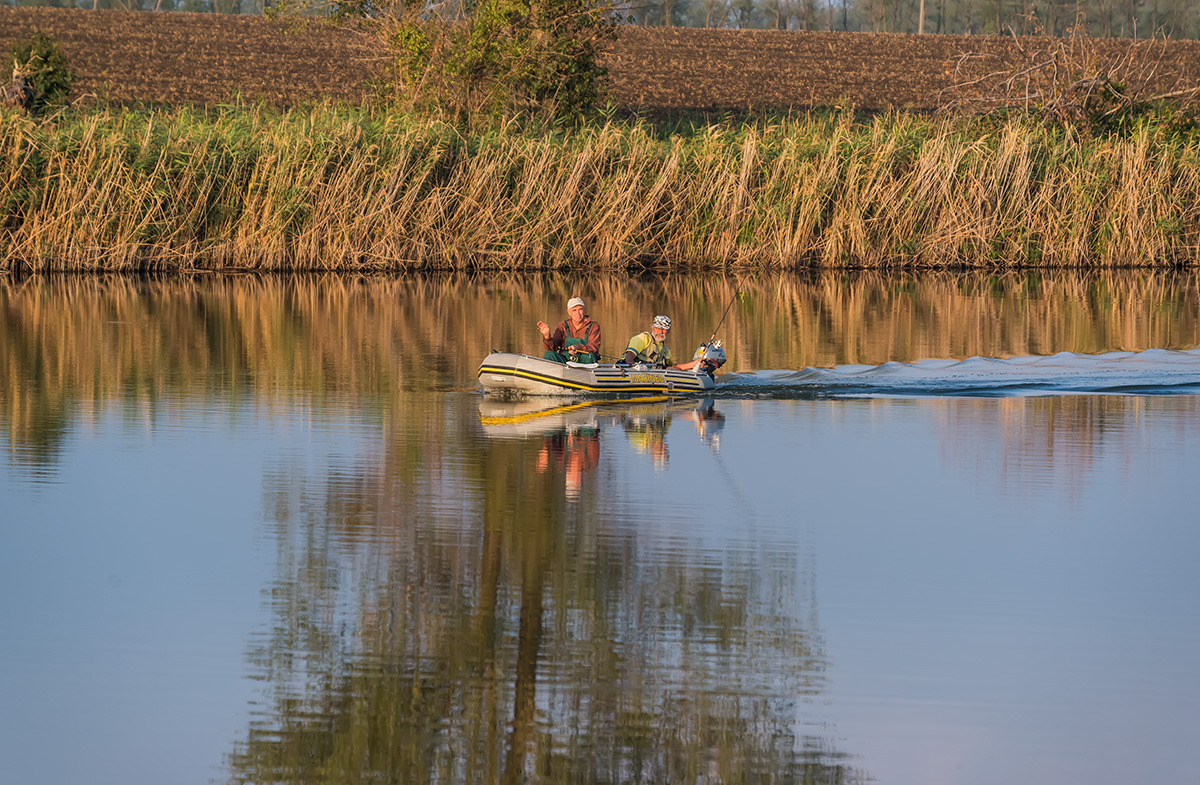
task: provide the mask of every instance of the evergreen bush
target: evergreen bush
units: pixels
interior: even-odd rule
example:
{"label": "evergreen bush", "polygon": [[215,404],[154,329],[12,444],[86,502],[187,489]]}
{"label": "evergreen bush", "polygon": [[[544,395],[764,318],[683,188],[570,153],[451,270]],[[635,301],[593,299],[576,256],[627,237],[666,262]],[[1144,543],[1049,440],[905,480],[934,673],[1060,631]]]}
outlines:
{"label": "evergreen bush", "polygon": [[65,103],[74,79],[74,74],[69,68],[69,62],[55,39],[38,29],[28,38],[13,45],[11,52],[15,66],[24,76],[27,83],[35,90],[31,110],[35,112],[46,107]]}
{"label": "evergreen bush", "polygon": [[542,114],[558,118],[579,116],[593,110],[602,92],[606,72],[598,60],[602,46],[616,31],[607,7],[588,0],[479,0],[460,7],[452,18],[434,14],[418,3],[400,6],[382,22],[390,63],[389,71],[377,83],[377,91],[383,98],[473,125],[517,114]]}

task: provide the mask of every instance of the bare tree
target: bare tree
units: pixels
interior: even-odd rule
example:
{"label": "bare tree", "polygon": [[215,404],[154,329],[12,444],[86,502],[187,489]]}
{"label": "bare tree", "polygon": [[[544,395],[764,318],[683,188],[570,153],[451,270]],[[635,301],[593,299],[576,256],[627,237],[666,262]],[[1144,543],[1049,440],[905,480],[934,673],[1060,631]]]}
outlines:
{"label": "bare tree", "polygon": [[659,0],[660,20],[661,25],[667,27],[674,26],[674,17],[678,12],[680,4],[680,0]]}
{"label": "bare tree", "polygon": [[728,0],[704,0],[705,20],[704,27],[723,27],[726,23],[729,13],[729,7]]}
{"label": "bare tree", "polygon": [[733,27],[741,29],[747,29],[751,27],[753,17],[754,5],[754,0],[732,0],[729,6],[729,17]]}
{"label": "bare tree", "polygon": [[873,32],[883,32],[888,10],[884,0],[864,0],[864,12]]}
{"label": "bare tree", "polygon": [[1169,10],[1167,14],[1170,20],[1168,24],[1171,35],[1178,37],[1196,37],[1200,32],[1195,25],[1196,13],[1193,0],[1169,0]]}
{"label": "bare tree", "polygon": [[763,10],[764,14],[773,19],[773,25],[776,30],[786,30],[790,28],[791,9],[791,5],[794,0],[765,0]]}
{"label": "bare tree", "polygon": [[1114,0],[1097,0],[1096,6],[1098,21],[1101,27],[1102,34],[1106,37],[1111,37],[1113,30],[1113,17],[1115,13],[1115,4]]}
{"label": "bare tree", "polygon": [[1157,35],[1160,28],[1160,0],[1149,0],[1149,32],[1151,36]]}
{"label": "bare tree", "polygon": [[936,21],[935,32],[941,34],[956,32],[963,32],[960,30],[955,30],[955,20],[959,13],[962,6],[962,2],[951,2],[951,0],[935,0],[935,15]]}
{"label": "bare tree", "polygon": [[816,25],[816,20],[818,13],[816,4],[816,0],[798,0],[799,10],[799,19],[800,29],[807,31],[815,29]]}
{"label": "bare tree", "polygon": [[1134,0],[1123,0],[1119,11],[1121,19],[1121,37],[1137,38],[1137,20]]}
{"label": "bare tree", "polygon": [[1060,36],[1066,34],[1067,10],[1067,5],[1061,2],[1055,2],[1055,0],[1041,0],[1033,5],[1033,11],[1043,23],[1046,33],[1052,36]]}

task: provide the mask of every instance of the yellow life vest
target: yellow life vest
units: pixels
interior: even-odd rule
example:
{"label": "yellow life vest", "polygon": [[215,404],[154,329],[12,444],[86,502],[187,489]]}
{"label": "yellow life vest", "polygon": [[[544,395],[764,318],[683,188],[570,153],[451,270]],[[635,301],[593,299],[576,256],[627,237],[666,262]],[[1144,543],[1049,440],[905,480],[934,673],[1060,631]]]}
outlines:
{"label": "yellow life vest", "polygon": [[651,332],[642,332],[630,339],[627,351],[634,351],[638,362],[649,364],[669,364],[671,358],[669,349],[666,344],[656,341]]}

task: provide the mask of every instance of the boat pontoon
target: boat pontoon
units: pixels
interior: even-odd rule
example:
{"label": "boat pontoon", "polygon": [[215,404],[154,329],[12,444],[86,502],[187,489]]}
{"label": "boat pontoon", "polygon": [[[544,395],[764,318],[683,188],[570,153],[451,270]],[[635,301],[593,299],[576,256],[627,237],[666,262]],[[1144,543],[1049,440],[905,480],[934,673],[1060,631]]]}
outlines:
{"label": "boat pontoon", "polygon": [[[706,362],[696,370],[667,369],[644,365],[561,363],[527,355],[503,352],[494,352],[486,357],[479,369],[478,378],[486,393],[497,395],[527,396],[629,395],[677,395],[708,391],[715,386],[713,373],[720,363],[716,361]],[[712,348],[700,347],[715,356],[719,352],[719,362],[724,363],[724,353],[718,344]],[[703,351],[698,351],[697,358],[703,359]]]}

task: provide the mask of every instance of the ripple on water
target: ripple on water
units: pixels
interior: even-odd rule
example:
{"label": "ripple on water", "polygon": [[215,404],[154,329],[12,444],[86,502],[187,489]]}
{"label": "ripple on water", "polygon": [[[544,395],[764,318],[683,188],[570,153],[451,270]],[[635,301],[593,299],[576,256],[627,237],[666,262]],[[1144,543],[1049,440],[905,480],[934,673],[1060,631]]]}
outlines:
{"label": "ripple on water", "polygon": [[1036,394],[1095,393],[1184,394],[1200,392],[1200,349],[1186,350],[1151,349],[1140,352],[1111,352],[1095,355],[1061,352],[1053,355],[1006,358],[973,357],[962,360],[932,359],[909,363],[887,362],[877,365],[846,365],[829,368],[806,368],[798,371],[770,370],[727,374],[719,379],[717,390],[720,394],[781,397],[904,396],[937,396],[950,395],[1013,396]]}

